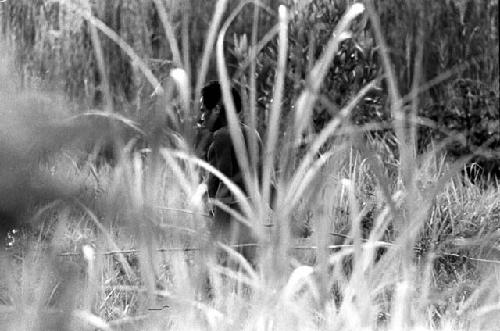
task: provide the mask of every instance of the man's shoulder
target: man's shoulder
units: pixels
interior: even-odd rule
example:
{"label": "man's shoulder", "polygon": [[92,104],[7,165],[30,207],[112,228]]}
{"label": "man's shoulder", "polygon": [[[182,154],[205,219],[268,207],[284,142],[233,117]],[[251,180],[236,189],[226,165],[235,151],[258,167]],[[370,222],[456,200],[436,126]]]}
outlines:
{"label": "man's shoulder", "polygon": [[228,127],[224,127],[217,130],[213,133],[213,140],[215,141],[231,139],[229,129]]}
{"label": "man's shoulder", "polygon": [[232,146],[232,142],[228,127],[224,127],[217,130],[213,133],[212,142],[210,147],[215,150],[220,151],[221,151],[225,150],[231,146]]}
{"label": "man's shoulder", "polygon": [[213,132],[214,137],[216,136],[220,136],[229,135],[229,130],[228,126],[223,126],[225,127],[222,127]]}
{"label": "man's shoulder", "polygon": [[[231,138],[230,131],[228,125],[217,130],[213,133],[213,140],[216,141],[228,141],[228,140],[232,141]],[[261,141],[261,138],[257,130],[254,129],[245,124],[242,124],[241,127],[243,132],[245,136],[245,141],[248,137],[252,136],[256,137],[257,140],[260,145]]]}

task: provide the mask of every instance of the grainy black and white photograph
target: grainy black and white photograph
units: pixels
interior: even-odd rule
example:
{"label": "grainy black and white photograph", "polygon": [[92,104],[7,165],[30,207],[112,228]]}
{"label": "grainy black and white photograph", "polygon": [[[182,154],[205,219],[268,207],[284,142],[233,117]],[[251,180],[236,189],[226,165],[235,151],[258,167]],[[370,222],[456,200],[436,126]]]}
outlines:
{"label": "grainy black and white photograph", "polygon": [[90,330],[244,331],[500,331],[500,137],[498,0],[0,0],[0,331]]}

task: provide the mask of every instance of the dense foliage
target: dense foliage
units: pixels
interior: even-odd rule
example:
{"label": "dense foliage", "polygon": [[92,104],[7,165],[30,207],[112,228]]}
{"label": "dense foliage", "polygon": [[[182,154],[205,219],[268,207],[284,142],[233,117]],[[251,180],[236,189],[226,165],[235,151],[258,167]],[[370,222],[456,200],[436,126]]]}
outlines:
{"label": "dense foliage", "polygon": [[[263,253],[256,270],[239,260],[235,250],[220,247],[207,237],[211,207],[222,201],[204,198],[203,178],[211,169],[191,152],[193,117],[197,114],[194,86],[200,75],[200,64],[216,1],[102,0],[86,1],[21,0],[0,2],[0,24],[3,37],[14,47],[25,89],[16,86],[17,76],[0,66],[0,94],[9,101],[1,103],[0,172],[0,222],[15,227],[0,250],[0,325],[6,315],[12,329],[30,329],[42,322],[63,324],[51,329],[70,329],[72,319],[80,319],[96,328],[167,329],[275,329],[416,329],[421,326],[431,329],[488,329],[499,324],[491,317],[499,311],[498,248],[500,188],[490,183],[479,185],[457,174],[463,164],[448,162],[436,141],[445,141],[446,153],[454,158],[475,153],[482,166],[498,169],[499,120],[498,1],[462,0],[433,1],[375,0],[376,16],[367,9],[350,24],[329,64],[314,107],[298,103],[300,93],[307,95],[316,81],[311,73],[332,37],[332,33],[353,1],[301,0],[280,1],[289,8],[287,43],[287,67],[279,71],[278,1],[266,0],[258,12],[250,2],[230,0],[218,29],[243,4],[225,36],[223,49],[232,81],[246,100],[256,82],[258,127],[268,150],[260,156],[269,160],[263,171],[278,193],[274,210],[261,198],[266,190],[246,185],[249,209],[240,218],[254,230],[266,233],[256,244]],[[323,131],[367,83],[378,82],[335,129]],[[98,140],[115,142],[103,162],[87,157],[95,151],[85,151],[87,142],[98,154]],[[163,3],[183,60],[178,62],[160,11]],[[215,249],[221,249],[244,270],[240,274],[220,261]],[[418,127],[417,150],[430,152],[414,155],[414,143],[405,144],[405,134]],[[258,41],[264,40],[255,57],[256,71],[252,72],[252,28]],[[155,90],[139,60],[161,81],[164,91]],[[206,80],[217,79],[216,58],[212,53]],[[58,117],[52,90],[65,92],[71,102],[61,99]],[[403,106],[391,110],[390,97],[394,91],[402,95]],[[402,131],[393,115],[401,111],[408,115]],[[284,77],[284,97],[279,98],[277,78]],[[82,17],[90,13],[101,19],[92,23]],[[20,223],[38,225],[19,233]],[[118,47],[120,37],[133,52]],[[155,304],[169,313],[155,314]],[[305,127],[289,135],[297,123]],[[62,4],[77,4],[74,12]],[[92,33],[101,21],[99,37]],[[183,70],[170,71],[182,61]],[[388,75],[389,62],[396,75]],[[380,16],[381,36],[375,18]],[[278,109],[283,116],[272,121]],[[266,143],[275,133],[276,143]],[[105,74],[99,61],[101,49]],[[251,171],[243,173],[250,183]],[[116,135],[115,128],[127,127]],[[185,71],[188,83],[182,86]]]}
{"label": "dense foliage", "polygon": [[[420,147],[424,148],[434,139],[463,135],[463,139],[456,139],[448,148],[452,155],[460,156],[475,151],[479,145],[490,151],[500,145],[498,38],[498,2],[494,1],[377,1],[377,7],[401,93],[405,95],[410,93],[414,84],[421,85],[438,78],[428,89],[419,94],[418,115],[433,122],[423,126],[420,132]],[[60,84],[73,97],[92,107],[99,106],[102,99],[102,88],[90,38],[87,23],[76,15],[65,15],[67,9],[52,1],[9,1],[2,4],[2,32],[16,41],[19,57],[27,76]],[[344,12],[349,1],[291,1],[287,2],[292,14],[289,32],[290,45],[284,105],[285,114],[292,109],[300,90],[307,86],[307,76],[312,64],[320,55],[335,26]],[[379,56],[367,18],[362,16],[352,28],[352,36],[343,42],[331,66],[321,90],[325,100],[316,106],[311,129],[317,132],[364,84],[381,74]],[[157,76],[166,77],[173,66],[171,53],[156,8],[152,2],[122,1],[92,1],[92,12],[125,40],[151,67]],[[117,45],[106,41],[103,48],[114,96],[121,112],[128,113],[137,119],[145,116],[151,104],[148,99],[152,91]],[[189,45],[189,61],[192,77],[196,77],[196,72],[214,1],[195,4],[170,2],[167,9],[179,33],[185,26],[191,32],[187,41],[183,41],[180,32],[178,41],[182,46]],[[252,6],[246,6],[227,35],[227,54],[230,71],[236,73],[239,64],[244,63],[251,28]],[[276,64],[276,40],[272,39],[258,55],[257,80],[259,102],[263,109],[269,107]],[[360,104],[351,117],[354,124],[385,123],[390,120],[388,105],[383,97],[385,85],[382,81],[381,93],[373,92]],[[273,16],[264,10],[260,12],[259,36],[263,36],[274,23]],[[216,78],[215,67],[211,67],[208,78]],[[278,4],[267,0],[271,10],[276,10]],[[237,7],[238,1],[232,1],[229,10]],[[237,78],[245,86],[241,73]],[[261,112],[262,122],[267,112]]]}

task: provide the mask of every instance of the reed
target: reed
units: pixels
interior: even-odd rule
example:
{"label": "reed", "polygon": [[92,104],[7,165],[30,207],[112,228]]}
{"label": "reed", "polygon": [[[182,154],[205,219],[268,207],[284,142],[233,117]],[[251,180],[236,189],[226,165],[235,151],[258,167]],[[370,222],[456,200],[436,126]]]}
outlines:
{"label": "reed", "polygon": [[[140,8],[131,0],[117,2],[123,16],[119,23],[132,22],[138,35],[154,32],[168,47],[158,52],[169,59],[166,71],[156,68],[148,40],[141,43],[123,27],[111,27],[114,19],[96,14],[94,2],[59,1],[59,15],[82,19],[87,25],[72,33],[91,44],[90,49],[80,46],[81,54],[93,55],[84,67],[97,71],[105,103],[73,111],[69,102],[62,103],[60,114],[49,112],[41,121],[33,121],[36,106],[10,102],[0,104],[0,114],[5,114],[0,130],[0,184],[13,184],[0,193],[0,228],[5,224],[1,212],[13,194],[37,189],[37,194],[64,181],[73,189],[70,194],[57,190],[53,204],[41,198],[25,206],[33,229],[11,232],[8,246],[0,252],[0,317],[2,330],[56,329],[157,330],[476,330],[496,327],[500,286],[498,282],[498,225],[500,193],[499,185],[475,183],[459,175],[465,163],[473,157],[472,153],[451,162],[443,152],[449,141],[467,140],[449,131],[447,141],[419,150],[419,125],[439,126],[419,116],[425,94],[454,76],[464,74],[469,65],[442,68],[441,74],[429,80],[425,30],[416,29],[415,49],[409,46],[406,67],[411,84],[400,77],[401,64],[393,50],[396,31],[387,31],[387,2],[339,2],[339,16],[320,45],[308,40],[307,58],[297,58],[299,39],[295,37],[309,5],[293,1],[277,6],[273,1],[218,1],[201,5],[202,9],[155,0]],[[217,169],[195,155],[193,141],[201,87],[214,72],[219,81],[237,161],[244,175],[245,192]],[[373,42],[370,49],[377,53],[377,73],[356,81],[339,105],[328,93],[344,70],[337,65],[341,55],[356,39]],[[257,234],[254,245],[259,253],[255,261],[248,261],[237,251],[242,247],[209,242],[209,206],[216,205]],[[41,34],[50,29],[38,26],[54,1],[46,1],[41,8],[27,3],[0,6],[4,34],[13,38],[35,29],[33,56],[48,43]],[[78,160],[82,142],[101,137],[99,122],[112,123],[111,140],[121,140],[117,163],[100,167],[87,160]],[[142,91],[130,100],[119,100],[112,76],[114,55],[110,45],[115,45],[133,68],[131,79]],[[221,201],[207,199],[203,178],[209,173],[219,178],[237,198],[242,210],[233,210]],[[372,97],[382,94],[389,102],[381,104],[391,121],[355,125],[357,113]],[[251,35],[250,47],[239,47],[238,69],[232,70],[230,36],[243,25]],[[0,80],[0,96],[16,101],[31,95],[32,86],[14,90],[6,78]],[[238,117],[230,88],[236,85],[243,91],[244,119]],[[22,27],[16,17],[7,22],[4,15],[14,15],[20,8],[31,10],[35,19]],[[31,171],[21,172],[3,166],[6,155],[26,163]],[[243,124],[263,134],[264,148],[259,151],[256,139],[245,139]],[[270,91],[263,78],[263,62],[272,60]],[[398,1],[395,14],[403,16],[414,9],[408,2]],[[316,130],[312,129],[321,109],[332,115]],[[206,30],[199,36],[196,23],[185,18],[206,19]],[[27,145],[46,152],[45,159],[25,151]],[[318,14],[330,5],[324,1],[312,1]],[[25,186],[21,177],[49,179]],[[370,37],[360,37],[361,26],[369,26]],[[196,17],[195,12],[211,8],[210,16]],[[19,67],[36,67],[23,56]],[[264,108],[259,102],[264,91],[269,99]],[[61,48],[68,50],[72,42],[60,39]],[[65,144],[52,144],[62,131]],[[33,95],[39,101],[50,93],[43,91]],[[487,154],[487,143],[473,153]],[[273,187],[276,191],[276,203],[269,203]],[[119,134],[124,130],[133,131],[132,138]],[[228,259],[220,264],[218,250]],[[145,138],[147,149],[136,141]],[[0,77],[16,75],[0,71]],[[258,159],[264,161],[259,175]],[[138,12],[125,14],[132,7]]]}

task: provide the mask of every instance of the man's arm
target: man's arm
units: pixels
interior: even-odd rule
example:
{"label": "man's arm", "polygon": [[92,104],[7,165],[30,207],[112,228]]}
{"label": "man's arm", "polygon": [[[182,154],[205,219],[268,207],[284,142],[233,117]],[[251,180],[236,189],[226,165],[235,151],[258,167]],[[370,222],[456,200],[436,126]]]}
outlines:
{"label": "man's arm", "polygon": [[205,128],[200,128],[197,132],[195,139],[195,152],[197,156],[205,160],[208,160],[208,154],[207,156],[209,146],[211,142],[213,134],[208,130]]}
{"label": "man's arm", "polygon": [[[234,170],[232,156],[232,142],[228,130],[221,129],[214,134],[212,143],[209,148],[207,157],[210,164],[225,175],[230,178],[234,175]],[[215,197],[220,181],[216,176],[210,173],[208,180],[208,189],[209,197]]]}

